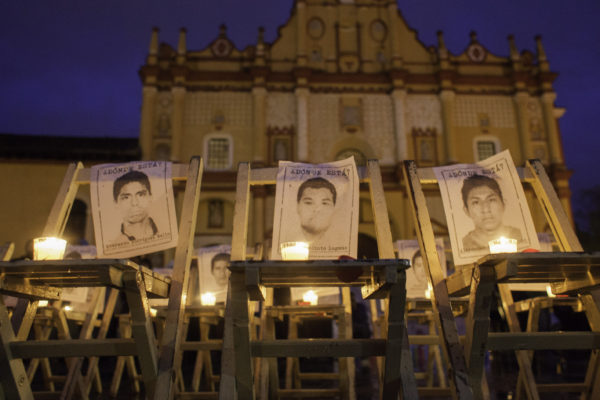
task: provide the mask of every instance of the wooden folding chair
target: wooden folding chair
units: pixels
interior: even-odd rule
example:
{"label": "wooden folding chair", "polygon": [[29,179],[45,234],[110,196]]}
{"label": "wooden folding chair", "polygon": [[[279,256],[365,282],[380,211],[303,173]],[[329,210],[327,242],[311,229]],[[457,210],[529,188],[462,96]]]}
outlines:
{"label": "wooden folding chair", "polygon": [[[241,163],[238,170],[230,271],[231,275],[226,310],[221,379],[219,399],[254,399],[255,395],[252,361],[252,357],[332,357],[385,356],[385,367],[383,372],[382,399],[396,399],[400,390],[406,399],[418,399],[408,345],[404,313],[405,307],[405,271],[409,261],[395,259],[379,166],[376,160],[369,160],[367,167],[358,168],[361,181],[369,184],[375,222],[380,260],[338,261],[269,261],[259,262],[245,261],[248,224],[250,188],[256,185],[272,185],[276,183],[277,168],[251,170],[248,163]],[[299,286],[361,287],[364,298],[388,298],[387,317],[387,332],[385,339],[353,339],[267,340],[251,341],[248,323],[248,300],[264,301],[267,287],[295,287]],[[350,305],[349,292],[343,300],[345,307]]]}
{"label": "wooden folding chair", "polygon": [[[520,372],[520,379],[529,399],[540,399],[539,391],[559,389],[559,385],[545,386],[536,384],[531,366],[529,350],[552,349],[593,349],[585,383],[579,387],[584,398],[595,398],[600,395],[598,385],[598,349],[600,345],[600,293],[598,277],[600,273],[600,255],[584,253],[546,173],[538,160],[529,160],[524,169],[518,169],[522,182],[532,188],[557,241],[561,251],[557,253],[521,253],[488,255],[469,266],[465,266],[446,279],[442,275],[434,241],[434,236],[422,185],[438,185],[432,169],[428,168],[419,169],[413,161],[404,161],[404,177],[421,251],[425,258],[433,293],[432,301],[445,354],[449,362],[449,373],[454,399],[483,398],[488,396],[484,372],[484,357],[487,350],[515,350]],[[517,308],[507,283],[546,283],[551,285],[555,294],[576,294],[585,306],[585,311],[593,332],[538,332],[532,327],[526,332],[521,332],[516,313]],[[459,340],[449,298],[453,296],[469,294],[469,302],[464,349]],[[510,332],[504,333],[489,333],[491,299],[496,285],[500,293]],[[522,302],[519,309],[527,310]]]}
{"label": "wooden folding chair", "polygon": [[[181,300],[186,296],[202,171],[202,160],[195,156],[189,164],[173,164],[172,175],[174,181],[187,180],[179,224],[179,239],[175,250],[174,273],[170,279],[127,260],[101,259],[85,260],[21,261],[0,263],[0,292],[17,296],[29,301],[24,311],[20,312],[16,329],[9,326],[7,308],[0,302],[0,370],[5,371],[0,377],[5,396],[9,398],[33,398],[22,359],[56,357],[68,357],[69,373],[63,391],[63,397],[69,398],[78,387],[81,397],[87,398],[87,390],[81,374],[82,357],[90,357],[90,365],[99,356],[134,355],[139,359],[147,397],[168,398],[172,388],[173,348],[180,339],[183,312],[185,305]],[[40,299],[59,300],[61,287],[96,287],[95,295],[82,327],[79,339],[27,341],[28,333],[32,325]],[[80,163],[69,166],[43,232],[42,236],[61,236],[79,186],[90,182],[90,170]],[[103,317],[99,335],[105,334],[112,315],[112,299],[116,300],[117,289],[125,292],[131,314],[133,339],[91,339],[94,326],[99,311],[97,305],[105,287],[112,288]],[[169,297],[169,305],[167,313],[167,325],[158,354],[147,300],[148,296]]]}

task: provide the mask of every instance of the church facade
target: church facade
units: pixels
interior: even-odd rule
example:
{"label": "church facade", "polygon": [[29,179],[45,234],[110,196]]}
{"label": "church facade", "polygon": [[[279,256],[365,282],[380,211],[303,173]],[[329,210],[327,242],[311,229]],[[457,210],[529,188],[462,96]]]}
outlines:
{"label": "church facade", "polygon": [[[359,165],[371,158],[379,159],[382,170],[394,239],[415,237],[411,214],[404,195],[399,164],[404,159],[415,159],[420,167],[475,162],[508,148],[517,166],[532,158],[543,160],[565,208],[570,213],[569,171],[565,167],[558,122],[564,110],[555,106],[556,95],[552,84],[557,74],[551,71],[540,37],[535,37],[535,51],[517,49],[512,37],[508,37],[505,56],[491,54],[473,32],[462,53],[453,55],[445,46],[443,33],[439,31],[437,45],[425,46],[405,21],[394,0],[294,0],[289,17],[272,43],[265,42],[260,28],[255,44],[239,50],[228,37],[224,25],[208,47],[201,49],[188,48],[185,29],[181,29],[177,46],[160,43],[158,28],[152,32],[148,57],[140,72],[144,90],[139,144],[144,158],[186,161],[193,155],[202,154],[206,166],[197,243],[227,242],[231,229],[235,172],[239,161],[252,161],[254,166],[275,166],[279,160],[319,163],[354,156]],[[254,191],[250,241],[268,240],[272,228],[272,191]],[[374,235],[366,192],[361,203],[361,234]],[[440,201],[432,194],[431,201],[440,203],[432,217],[440,234],[446,227]],[[533,214],[538,232],[546,229],[541,211]]]}

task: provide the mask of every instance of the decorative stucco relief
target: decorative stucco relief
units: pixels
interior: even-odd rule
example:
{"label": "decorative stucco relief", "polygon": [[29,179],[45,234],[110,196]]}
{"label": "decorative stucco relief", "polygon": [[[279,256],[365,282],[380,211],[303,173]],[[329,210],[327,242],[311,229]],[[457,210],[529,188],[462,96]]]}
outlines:
{"label": "decorative stucco relief", "polygon": [[396,147],[395,138],[393,116],[393,105],[390,96],[386,95],[367,95],[363,97],[363,117],[364,123],[363,132],[364,138],[373,148],[381,164],[393,164],[395,160],[394,156]]}
{"label": "decorative stucco relief", "polygon": [[405,102],[406,108],[405,114],[407,133],[408,135],[414,128],[423,129],[421,130],[433,129],[441,136],[442,130],[441,105],[438,96],[432,95],[408,95]]}
{"label": "decorative stucco relief", "polygon": [[266,124],[267,126],[276,127],[283,127],[296,126],[296,99],[294,93],[286,93],[270,92],[267,97]]}
{"label": "decorative stucco relief", "polygon": [[334,94],[310,94],[308,104],[308,137],[309,159],[313,162],[319,162],[332,161],[326,159],[333,145],[341,136],[339,130],[339,114],[338,110],[339,100],[339,96]]}
{"label": "decorative stucco relief", "polygon": [[201,92],[188,92],[185,99],[184,118],[184,125],[209,125],[213,123],[213,118],[217,112],[221,112],[223,116],[226,125],[235,126],[251,126],[253,122],[252,113],[252,96],[250,93],[228,92],[217,92],[213,93]]}
{"label": "decorative stucco relief", "polygon": [[480,122],[479,117],[480,114],[487,114],[492,128],[516,128],[516,117],[514,111],[513,99],[508,96],[459,95],[458,95],[455,100],[454,113],[454,121],[456,126],[465,127],[478,127]]}

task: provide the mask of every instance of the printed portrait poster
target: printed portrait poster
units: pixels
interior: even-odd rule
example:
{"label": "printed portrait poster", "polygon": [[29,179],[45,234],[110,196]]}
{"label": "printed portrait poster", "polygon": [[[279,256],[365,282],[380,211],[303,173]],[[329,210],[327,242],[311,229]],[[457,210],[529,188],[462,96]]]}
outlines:
{"label": "printed portrait poster", "polygon": [[228,283],[230,272],[228,268],[230,259],[231,245],[220,245],[218,246],[205,247],[196,249],[198,263],[199,277],[199,292],[202,294],[209,292],[215,295],[217,302],[225,302],[226,300]]}
{"label": "printed portrait poster", "polygon": [[338,259],[342,254],[356,258],[357,254],[359,200],[359,180],[354,157],[325,164],[309,164],[280,161],[277,179],[275,202],[275,209],[271,259],[282,260],[280,248],[281,243],[300,241],[309,243],[309,259]]}
{"label": "printed portrait poster", "polygon": [[92,166],[91,171],[91,201],[98,258],[107,258],[130,257],[163,250],[176,246],[178,233],[171,174],[171,163],[162,161],[142,161],[122,164],[107,164]]}
{"label": "printed portrait poster", "polygon": [[517,251],[530,248],[539,250],[538,239],[520,180],[509,151],[506,150],[476,164],[460,164],[433,168],[439,184],[446,216],[455,266],[471,263],[490,253],[488,241],[502,237],[517,239]]}
{"label": "printed portrait poster", "polygon": [[[86,304],[92,300],[92,296],[93,294],[89,287],[78,287],[68,288],[66,287],[61,289],[60,300],[68,301],[79,304],[71,306],[75,308],[79,311],[83,311],[87,310]],[[96,259],[96,247],[92,245],[75,245],[67,244],[65,251],[64,259]]]}
{"label": "printed portrait poster", "polygon": [[[399,240],[394,243],[395,248],[398,252],[398,258],[410,260],[411,264],[410,268],[406,270],[406,282],[407,298],[426,298],[425,294],[428,288],[428,281],[426,268],[419,245],[417,240]],[[442,238],[436,238],[435,240],[437,253],[445,276],[447,275],[444,242]]]}

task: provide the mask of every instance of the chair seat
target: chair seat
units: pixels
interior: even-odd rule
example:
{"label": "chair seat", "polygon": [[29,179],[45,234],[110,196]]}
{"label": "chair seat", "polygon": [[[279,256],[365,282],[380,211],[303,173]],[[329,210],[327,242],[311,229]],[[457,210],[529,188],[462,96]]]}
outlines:
{"label": "chair seat", "polygon": [[61,291],[56,288],[75,287],[98,287],[107,286],[119,289],[124,287],[123,275],[128,272],[135,272],[140,271],[144,280],[146,291],[149,297],[167,297],[171,278],[154,272],[129,260],[119,259],[87,259],[83,260],[55,260],[0,262],[0,289],[3,293],[35,299],[58,299]]}
{"label": "chair seat", "polygon": [[471,286],[471,279],[474,267],[493,266],[497,283],[550,283],[555,294],[563,293],[600,284],[600,253],[588,253],[576,252],[566,253],[562,252],[552,253],[545,253],[537,252],[530,253],[493,254],[484,256],[471,266],[464,267],[446,279],[448,291],[451,296],[460,296],[468,294]]}

